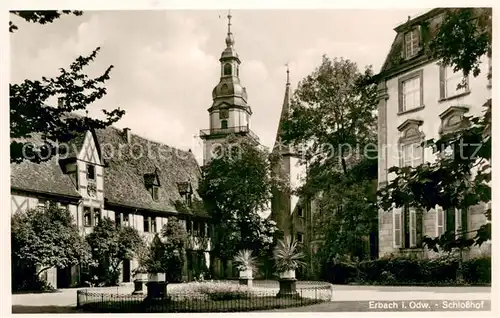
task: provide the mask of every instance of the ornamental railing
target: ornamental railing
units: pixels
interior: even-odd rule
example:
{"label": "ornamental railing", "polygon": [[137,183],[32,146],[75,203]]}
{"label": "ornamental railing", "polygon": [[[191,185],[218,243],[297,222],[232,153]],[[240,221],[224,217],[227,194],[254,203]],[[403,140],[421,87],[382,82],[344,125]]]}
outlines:
{"label": "ornamental railing", "polygon": [[220,128],[206,129],[200,130],[200,137],[207,137],[213,135],[239,134],[243,133],[247,134],[253,138],[257,140],[259,140],[256,134],[247,126],[233,126],[235,127]]}
{"label": "ornamental railing", "polygon": [[91,289],[77,290],[77,307],[80,311],[87,312],[116,313],[125,313],[162,312],[166,313],[195,312],[239,312],[261,310],[267,310],[311,305],[331,301],[333,291],[331,286],[322,286],[298,288],[296,295],[278,296],[279,288],[265,288],[256,286],[248,290],[242,289],[223,291],[210,291],[210,282],[205,290],[191,290],[170,292],[171,284],[167,288],[167,295],[160,299],[150,299],[145,295],[119,294],[100,292],[96,292]]}

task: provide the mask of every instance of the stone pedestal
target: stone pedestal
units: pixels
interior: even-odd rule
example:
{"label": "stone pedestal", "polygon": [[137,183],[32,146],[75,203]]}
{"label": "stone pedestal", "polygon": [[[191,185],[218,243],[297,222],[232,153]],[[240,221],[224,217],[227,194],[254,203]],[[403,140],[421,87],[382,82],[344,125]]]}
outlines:
{"label": "stone pedestal", "polygon": [[296,281],[298,281],[294,278],[283,278],[279,280],[279,285],[280,287],[279,292],[277,295],[278,298],[287,297],[294,297],[298,296],[298,292],[296,290]]}
{"label": "stone pedestal", "polygon": [[239,278],[239,284],[245,286],[246,286],[250,288],[253,286],[253,278]]}
{"label": "stone pedestal", "polygon": [[152,299],[164,299],[166,296],[166,291],[167,283],[164,281],[150,281],[146,283],[147,287],[147,298]]}
{"label": "stone pedestal", "polygon": [[132,294],[135,295],[139,294],[144,294],[144,286],[147,281],[148,280],[142,279],[137,279],[135,280],[134,281],[134,290]]}

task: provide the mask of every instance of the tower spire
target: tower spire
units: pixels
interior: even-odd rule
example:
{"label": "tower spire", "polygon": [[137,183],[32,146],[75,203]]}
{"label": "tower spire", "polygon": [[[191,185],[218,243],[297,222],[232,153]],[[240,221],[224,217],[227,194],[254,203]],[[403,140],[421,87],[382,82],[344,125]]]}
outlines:
{"label": "tower spire", "polygon": [[289,64],[288,61],[285,65],[287,69],[286,70],[287,74],[287,78],[286,85],[289,86],[290,84],[290,73]]}
{"label": "tower spire", "polygon": [[231,12],[232,11],[228,10],[228,16],[227,14],[228,22],[228,30],[226,40],[225,40],[227,47],[231,47],[234,45],[235,41],[234,42],[234,37],[231,31],[231,19],[232,17]]}

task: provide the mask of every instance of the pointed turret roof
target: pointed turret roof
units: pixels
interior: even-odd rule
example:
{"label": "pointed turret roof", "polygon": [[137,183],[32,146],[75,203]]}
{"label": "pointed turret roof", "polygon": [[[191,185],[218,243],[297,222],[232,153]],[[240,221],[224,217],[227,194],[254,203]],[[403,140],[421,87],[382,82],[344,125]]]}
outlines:
{"label": "pointed turret roof", "polygon": [[279,122],[277,130],[275,143],[273,149],[275,151],[280,151],[281,155],[290,153],[290,147],[284,144],[282,140],[283,134],[284,134],[283,129],[283,124],[289,120],[290,110],[291,87],[290,82],[290,70],[287,64],[287,78],[283,103]]}

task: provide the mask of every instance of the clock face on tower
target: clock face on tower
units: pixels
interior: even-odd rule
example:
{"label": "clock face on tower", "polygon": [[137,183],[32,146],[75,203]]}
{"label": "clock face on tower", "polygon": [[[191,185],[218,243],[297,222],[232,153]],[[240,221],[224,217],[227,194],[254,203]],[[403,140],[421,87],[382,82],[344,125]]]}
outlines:
{"label": "clock face on tower", "polygon": [[220,119],[228,119],[229,117],[229,111],[226,109],[221,109],[219,113]]}

